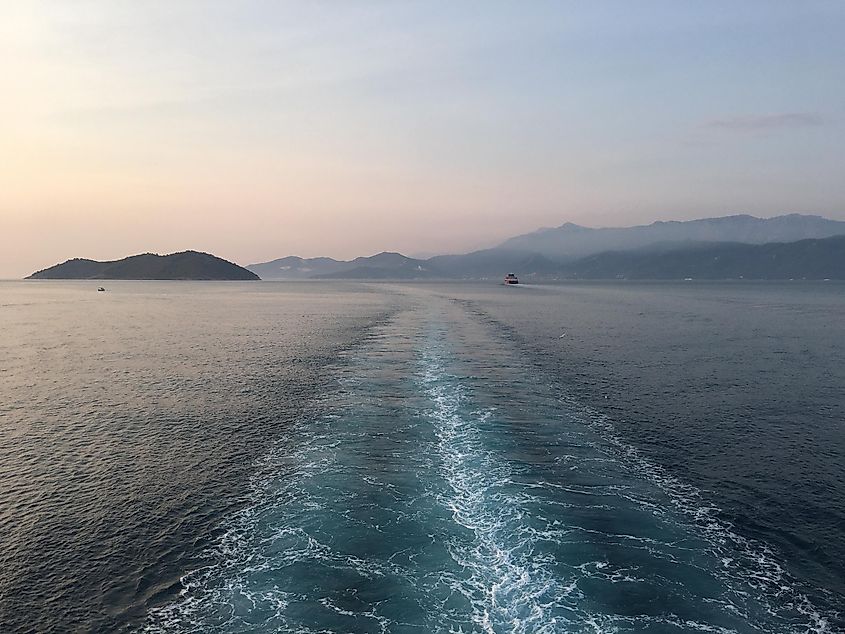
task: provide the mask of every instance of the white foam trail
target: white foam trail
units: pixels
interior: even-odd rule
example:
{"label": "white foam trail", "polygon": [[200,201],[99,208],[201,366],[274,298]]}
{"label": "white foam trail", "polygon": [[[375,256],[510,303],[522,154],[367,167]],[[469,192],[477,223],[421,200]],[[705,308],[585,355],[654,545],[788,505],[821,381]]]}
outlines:
{"label": "white foam trail", "polygon": [[427,413],[434,424],[439,442],[438,451],[448,490],[441,494],[441,502],[451,510],[453,521],[473,534],[471,542],[459,538],[452,540],[449,550],[454,561],[470,573],[467,577],[452,580],[454,589],[466,597],[472,606],[472,621],[484,632],[542,633],[559,631],[568,621],[549,612],[556,602],[576,590],[573,586],[560,586],[552,574],[532,558],[535,537],[522,520],[526,513],[518,497],[505,490],[511,479],[511,473],[507,464],[485,449],[480,429],[494,413],[490,410],[465,412],[468,400],[464,386],[446,374],[441,359],[433,348],[424,353],[421,383],[433,406]]}

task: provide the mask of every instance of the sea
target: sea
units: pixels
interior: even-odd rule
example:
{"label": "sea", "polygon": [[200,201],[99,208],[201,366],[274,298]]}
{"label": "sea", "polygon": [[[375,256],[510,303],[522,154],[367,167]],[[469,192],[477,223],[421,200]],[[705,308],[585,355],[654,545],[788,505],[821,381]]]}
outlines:
{"label": "sea", "polygon": [[845,631],[845,284],[833,282],[625,282],[503,286],[497,283],[217,282],[116,282],[46,281],[0,281],[0,633],[67,632],[208,633],[320,632],[477,633],[623,632],[819,633]]}

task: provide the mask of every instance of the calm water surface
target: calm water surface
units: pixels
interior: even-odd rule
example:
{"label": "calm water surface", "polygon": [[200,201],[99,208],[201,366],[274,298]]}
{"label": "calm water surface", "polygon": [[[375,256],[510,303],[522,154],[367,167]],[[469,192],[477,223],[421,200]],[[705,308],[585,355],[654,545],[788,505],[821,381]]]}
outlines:
{"label": "calm water surface", "polygon": [[103,294],[87,283],[0,283],[0,631],[292,632],[681,632],[833,632],[845,629],[845,433],[845,286],[830,284],[637,284],[504,287],[478,284],[431,285],[111,283]]}

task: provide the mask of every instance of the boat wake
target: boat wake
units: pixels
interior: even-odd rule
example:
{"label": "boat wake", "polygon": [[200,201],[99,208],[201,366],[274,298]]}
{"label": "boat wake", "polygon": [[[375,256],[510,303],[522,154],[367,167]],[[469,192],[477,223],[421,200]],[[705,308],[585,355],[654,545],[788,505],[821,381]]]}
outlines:
{"label": "boat wake", "polygon": [[249,503],[226,522],[222,536],[203,555],[209,564],[185,576],[179,600],[150,611],[146,632],[462,632],[511,633],[663,631],[752,632],[828,632],[829,624],[796,589],[771,552],[736,535],[695,490],[672,479],[615,436],[609,423],[595,412],[561,396],[560,390],[472,322],[431,310],[401,314],[337,366],[337,390],[327,395],[323,414],[301,422],[256,465]]}
{"label": "boat wake", "polygon": [[438,494],[438,500],[448,509],[455,524],[464,531],[453,530],[447,542],[450,555],[460,572],[453,577],[450,584],[470,603],[472,623],[485,632],[557,632],[568,620],[557,614],[549,614],[551,607],[559,605],[560,600],[576,590],[573,586],[561,586],[536,552],[537,533],[525,522],[526,511],[512,492],[512,474],[507,464],[484,447],[481,430],[492,421],[494,410],[473,410],[462,385],[446,374],[433,346],[424,352],[421,385],[431,404],[425,413],[431,420],[438,438],[437,455],[448,486]]}

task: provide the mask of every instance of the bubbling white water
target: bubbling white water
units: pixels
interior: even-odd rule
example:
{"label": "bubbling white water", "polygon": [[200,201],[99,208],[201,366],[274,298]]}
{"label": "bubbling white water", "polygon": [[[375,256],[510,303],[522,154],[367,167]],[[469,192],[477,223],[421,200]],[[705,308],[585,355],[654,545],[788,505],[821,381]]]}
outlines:
{"label": "bubbling white water", "polygon": [[450,543],[449,551],[457,566],[470,571],[470,575],[455,582],[455,589],[466,597],[472,607],[472,621],[485,632],[542,633],[559,631],[568,622],[548,610],[575,589],[571,586],[562,586],[544,566],[533,558],[536,533],[530,531],[522,520],[526,512],[515,498],[504,489],[511,484],[511,473],[507,464],[484,448],[479,429],[492,417],[493,410],[466,410],[467,400],[465,387],[446,374],[435,347],[428,347],[424,354],[420,383],[433,405],[427,412],[438,436],[438,456],[449,488],[439,494],[440,501],[450,509],[454,523],[472,532],[473,538],[469,543],[456,539]]}

